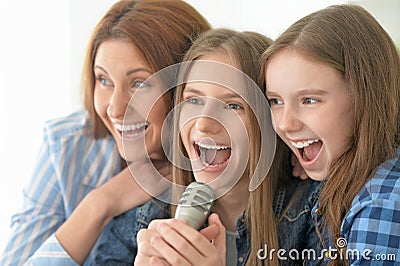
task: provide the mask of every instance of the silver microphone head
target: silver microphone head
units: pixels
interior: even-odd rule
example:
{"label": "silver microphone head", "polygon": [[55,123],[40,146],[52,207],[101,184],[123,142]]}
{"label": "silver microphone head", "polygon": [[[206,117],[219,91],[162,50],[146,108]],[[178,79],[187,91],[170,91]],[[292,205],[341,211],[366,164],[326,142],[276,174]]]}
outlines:
{"label": "silver microphone head", "polygon": [[182,195],[179,201],[175,214],[175,218],[180,219],[184,219],[188,221],[192,227],[198,230],[206,221],[210,213],[213,203],[215,196],[213,189],[207,185],[203,183],[199,182],[192,182],[185,190]]}

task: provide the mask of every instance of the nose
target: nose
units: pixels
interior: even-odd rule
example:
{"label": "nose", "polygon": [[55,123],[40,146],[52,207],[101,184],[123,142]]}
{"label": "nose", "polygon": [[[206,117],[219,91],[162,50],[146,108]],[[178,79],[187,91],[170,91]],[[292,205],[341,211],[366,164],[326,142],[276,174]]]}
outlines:
{"label": "nose", "polygon": [[107,111],[108,115],[111,117],[118,119],[123,119],[128,105],[131,98],[131,93],[124,89],[121,89],[115,88],[113,93],[110,99],[109,104]]}
{"label": "nose", "polygon": [[217,121],[213,118],[203,115],[201,116],[196,118],[196,126],[197,130],[203,133],[212,134],[216,134],[221,131],[222,125]]}
{"label": "nose", "polygon": [[278,113],[274,113],[274,122],[277,129],[277,130],[288,133],[293,132],[299,131],[302,127],[301,117],[295,108],[289,106],[285,106],[285,108]]}

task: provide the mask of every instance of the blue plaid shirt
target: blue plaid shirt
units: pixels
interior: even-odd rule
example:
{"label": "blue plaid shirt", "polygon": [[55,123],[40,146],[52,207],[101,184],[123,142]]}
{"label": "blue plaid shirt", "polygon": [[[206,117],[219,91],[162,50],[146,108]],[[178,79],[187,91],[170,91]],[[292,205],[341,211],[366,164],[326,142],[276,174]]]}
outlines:
{"label": "blue plaid shirt", "polygon": [[[400,265],[400,149],[397,149],[395,157],[381,164],[377,169],[374,175],[364,186],[354,199],[352,205],[343,222],[341,228],[341,238],[335,240],[339,247],[346,247],[346,254],[342,254],[343,257],[347,257],[352,265]],[[335,252],[339,259],[340,252]],[[314,208],[314,215],[318,204]]]}

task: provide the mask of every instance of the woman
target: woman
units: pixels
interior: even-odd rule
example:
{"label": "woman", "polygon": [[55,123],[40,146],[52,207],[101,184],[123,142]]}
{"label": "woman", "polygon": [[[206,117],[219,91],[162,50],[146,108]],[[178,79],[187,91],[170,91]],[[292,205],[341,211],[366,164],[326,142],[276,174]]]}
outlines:
{"label": "woman", "polygon": [[45,124],[44,141],[38,157],[37,165],[31,180],[24,190],[24,208],[12,217],[12,234],[0,262],[0,264],[22,264],[26,261],[51,265],[58,263],[76,264],[91,263],[92,257],[85,260],[98,238],[100,243],[108,233],[108,224],[112,218],[150,199],[149,195],[142,190],[132,177],[126,165],[133,159],[125,156],[124,144],[135,146],[134,136],[145,136],[145,144],[151,163],[163,175],[168,177],[171,172],[161,148],[161,128],[165,117],[172,105],[171,96],[167,94],[154,104],[154,108],[146,120],[136,120],[130,124],[123,117],[128,106],[130,98],[137,89],[147,85],[142,83],[152,74],[169,65],[178,63],[197,35],[210,28],[208,22],[192,7],[183,1],[175,0],[158,0],[130,1],[122,0],[113,5],[96,26],[90,38],[82,75],[85,110],[74,113],[67,117],[54,120]]}

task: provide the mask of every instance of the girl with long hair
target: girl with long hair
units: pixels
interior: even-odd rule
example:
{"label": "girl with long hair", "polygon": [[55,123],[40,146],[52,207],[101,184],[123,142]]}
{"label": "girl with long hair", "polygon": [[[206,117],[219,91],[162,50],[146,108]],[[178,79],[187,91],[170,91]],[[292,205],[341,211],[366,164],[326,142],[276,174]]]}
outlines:
{"label": "girl with long hair", "polygon": [[[213,188],[217,196],[207,226],[199,232],[192,228],[184,221],[177,219],[151,221],[148,229],[141,230],[137,236],[138,253],[134,265],[254,265],[258,264],[279,265],[279,255],[282,264],[294,265],[303,265],[304,259],[295,255],[289,257],[288,253],[291,249],[300,253],[306,248],[315,248],[319,240],[310,220],[310,212],[319,189],[319,183],[311,180],[302,181],[292,176],[290,150],[278,139],[275,151],[275,134],[268,116],[268,105],[261,89],[259,58],[272,41],[268,38],[255,32],[238,32],[226,29],[217,29],[206,32],[195,41],[185,56],[184,63],[180,69],[182,85],[177,87],[175,98],[173,144],[174,165],[173,172],[173,182],[177,185],[172,194],[172,202],[176,204],[181,195],[183,188],[194,181],[205,183]],[[279,249],[285,250],[285,255],[277,254]],[[172,216],[175,212],[175,206],[172,206]],[[316,257],[309,261],[317,261]]]}
{"label": "girl with long hair", "polygon": [[400,259],[400,106],[400,62],[399,53],[391,38],[375,18],[362,7],[355,5],[335,5],[308,15],[296,22],[280,35],[264,54],[266,93],[270,104],[277,133],[297,157],[301,165],[312,179],[323,180],[325,184],[313,213],[320,224],[320,232],[325,248],[329,250],[327,260],[336,265],[348,263],[359,265],[387,263],[379,260],[380,256],[390,256],[398,263]]}

